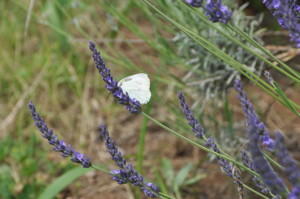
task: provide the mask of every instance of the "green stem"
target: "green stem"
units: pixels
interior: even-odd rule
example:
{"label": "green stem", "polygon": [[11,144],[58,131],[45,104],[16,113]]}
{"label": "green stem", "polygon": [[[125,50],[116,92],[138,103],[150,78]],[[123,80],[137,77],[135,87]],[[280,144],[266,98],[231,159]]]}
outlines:
{"label": "green stem", "polygon": [[[145,142],[145,138],[147,131],[147,126],[149,119],[145,117],[144,116],[143,124],[142,122],[142,127],[140,131],[139,142],[138,141],[137,158],[137,171],[141,173],[142,175],[142,169],[144,157],[144,150]],[[149,104],[146,108],[146,112],[149,113],[151,108],[151,107]]]}
{"label": "green stem", "polygon": [[164,193],[160,192],[159,195],[164,198],[169,199],[173,199],[175,198]]}
{"label": "green stem", "polygon": [[207,148],[192,140],[177,132],[165,125],[160,122],[144,112],[142,112],[143,115],[158,125],[176,136],[201,149],[207,152],[209,152],[219,157],[227,160],[233,163],[241,168],[246,170],[253,175],[259,177],[259,174],[249,168],[245,166],[241,163],[236,161],[230,157],[226,155],[218,153],[212,150]]}
{"label": "green stem", "polygon": [[263,46],[248,35],[237,27],[231,24],[226,24],[226,25],[228,28],[242,36],[242,37],[250,43],[255,47],[259,49],[275,61],[277,62],[284,67],[299,80],[297,80],[298,83],[300,79],[300,75],[299,72],[296,71],[291,68],[290,67],[275,56],[269,51],[265,48]]}
{"label": "green stem", "polygon": [[[249,168],[245,166],[241,163],[236,161],[230,157],[226,155],[218,153],[205,147],[194,141],[188,138],[177,132],[153,118],[149,115],[144,112],[142,112],[143,115],[158,125],[176,136],[201,149],[207,152],[209,152],[234,164],[241,168],[246,170],[250,173],[255,176],[260,177],[260,175],[254,171]],[[269,199],[268,197],[260,193],[248,186],[244,184],[243,185],[244,187],[250,191],[262,197],[262,198]]]}
{"label": "green stem", "polygon": [[99,170],[105,173],[110,174],[109,170],[105,167],[106,166],[92,164],[92,166],[91,167],[97,170]]}

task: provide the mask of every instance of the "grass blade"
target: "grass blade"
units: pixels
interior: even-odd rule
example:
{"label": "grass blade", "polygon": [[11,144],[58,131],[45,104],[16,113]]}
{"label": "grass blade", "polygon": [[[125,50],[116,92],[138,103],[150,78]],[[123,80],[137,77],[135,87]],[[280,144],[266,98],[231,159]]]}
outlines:
{"label": "grass blade", "polygon": [[75,168],[68,171],[58,178],[53,181],[42,193],[38,198],[39,199],[51,199],[53,198],[61,191],[75,180],[81,176],[82,176],[88,172],[93,170],[93,168],[85,168],[77,167],[79,168]]}

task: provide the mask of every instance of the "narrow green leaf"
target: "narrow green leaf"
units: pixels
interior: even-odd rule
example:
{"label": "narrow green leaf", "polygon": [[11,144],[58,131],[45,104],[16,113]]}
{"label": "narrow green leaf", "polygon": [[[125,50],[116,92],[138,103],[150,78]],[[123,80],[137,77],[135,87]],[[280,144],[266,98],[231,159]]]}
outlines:
{"label": "narrow green leaf", "polygon": [[186,186],[187,185],[191,185],[196,183],[207,176],[205,173],[201,173],[192,178],[191,179],[187,179],[184,183],[183,185]]}
{"label": "narrow green leaf", "polygon": [[174,172],[172,164],[170,160],[169,159],[165,159],[165,157],[162,161],[162,169],[164,177],[167,179],[167,183],[170,185],[171,185],[173,180],[174,180]]}
{"label": "narrow green leaf", "polygon": [[193,166],[192,164],[187,164],[186,166],[181,169],[180,170],[176,176],[174,181],[174,185],[179,187],[183,185],[185,180],[187,177]]}
{"label": "narrow green leaf", "polygon": [[53,198],[61,191],[75,180],[81,176],[82,176],[88,172],[93,170],[93,168],[82,168],[78,167],[78,168],[71,169],[61,176],[53,181],[42,193],[38,198],[39,199],[51,199]]}

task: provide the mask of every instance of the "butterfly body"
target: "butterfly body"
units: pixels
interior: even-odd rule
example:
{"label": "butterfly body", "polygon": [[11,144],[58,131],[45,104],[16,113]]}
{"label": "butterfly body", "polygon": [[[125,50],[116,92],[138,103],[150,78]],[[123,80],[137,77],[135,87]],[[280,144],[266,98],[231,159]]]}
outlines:
{"label": "butterfly body", "polygon": [[130,98],[133,98],[140,102],[142,104],[147,104],[150,100],[151,96],[150,85],[150,80],[147,74],[143,73],[139,73],[137,74],[136,74],[126,77],[118,82],[118,86],[120,86],[124,92],[128,94]]}

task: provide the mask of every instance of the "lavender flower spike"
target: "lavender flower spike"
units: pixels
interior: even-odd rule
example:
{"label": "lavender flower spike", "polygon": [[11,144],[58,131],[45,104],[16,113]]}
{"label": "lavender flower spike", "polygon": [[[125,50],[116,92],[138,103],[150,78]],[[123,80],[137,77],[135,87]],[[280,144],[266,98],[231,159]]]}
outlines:
{"label": "lavender flower spike", "polygon": [[104,124],[99,127],[99,132],[105,143],[107,150],[110,154],[112,158],[120,169],[116,170],[112,170],[110,173],[114,176],[111,178],[120,184],[124,184],[129,183],[140,188],[144,193],[147,197],[154,198],[155,198],[159,196],[159,188],[154,184],[150,182],[145,182],[143,176],[142,176],[134,169],[132,165],[126,162],[121,153],[118,149],[115,143],[111,138],[109,135],[107,128]]}
{"label": "lavender flower spike", "polygon": [[253,162],[253,166],[256,172],[259,173],[262,178],[263,182],[269,187],[272,193],[276,195],[280,195],[285,192],[285,185],[284,185],[282,180],[279,178],[277,174],[270,165],[266,159],[265,159],[263,154],[259,147],[258,143],[260,135],[260,133],[258,133],[264,129],[254,126],[250,126],[248,129],[248,136],[249,138],[248,149],[251,154],[251,155]]}
{"label": "lavender flower spike", "polygon": [[288,199],[299,199],[300,197],[300,186],[295,186],[297,187],[293,187],[292,190],[288,196]]}
{"label": "lavender flower spike", "polygon": [[190,126],[191,126],[194,133],[196,137],[202,139],[204,135],[204,130],[200,123],[198,121],[193,115],[192,111],[191,110],[187,104],[186,105],[185,99],[183,93],[179,93],[178,96],[181,108]]}
{"label": "lavender flower spike", "polygon": [[284,171],[289,180],[294,187],[299,186],[300,188],[300,170],[296,162],[293,158],[288,152],[286,147],[285,146],[284,142],[284,138],[282,134],[280,132],[276,132],[275,135],[276,139],[275,140],[275,147],[276,155],[278,159],[280,164],[284,167]]}
{"label": "lavender flower spike", "polygon": [[262,133],[260,136],[260,141],[264,147],[265,146],[268,149],[272,151],[274,148],[274,140],[270,138],[269,133],[264,124],[260,121],[258,116],[256,113],[252,104],[247,97],[246,93],[243,91],[243,87],[241,81],[239,80],[235,80],[234,86],[236,91],[238,92],[238,97],[242,106],[242,108],[246,117],[247,121],[247,126],[248,124],[249,128],[258,128],[262,129]]}
{"label": "lavender flower spike", "polygon": [[[199,121],[195,119],[191,110],[185,101],[185,99],[183,93],[179,93],[178,96],[181,108],[190,126],[191,126],[194,133],[195,137],[202,139],[206,141],[206,146],[210,148],[214,151],[218,153],[222,153],[221,152],[217,146],[213,138],[210,137],[208,138],[205,137],[204,130]],[[227,175],[233,179],[234,183],[236,183],[238,186],[239,193],[242,194],[243,186],[241,180],[240,181],[241,178],[238,172],[235,172],[233,167],[228,161],[223,158],[217,157],[218,162],[220,166],[225,173]]]}
{"label": "lavender flower spike", "polygon": [[230,19],[232,15],[232,13],[227,6],[223,5],[221,0],[208,0],[206,1],[206,5],[204,8],[205,13],[209,18],[212,22],[220,22],[226,24]]}
{"label": "lavender flower spike", "polygon": [[89,47],[92,52],[92,54],[96,67],[101,75],[103,80],[106,84],[106,88],[110,91],[120,104],[125,105],[128,111],[132,113],[139,113],[141,110],[141,105],[137,100],[133,99],[130,98],[127,93],[124,93],[122,89],[118,86],[118,81],[114,80],[110,73],[110,69],[107,68],[99,52],[98,52],[94,43],[90,41],[89,43]]}
{"label": "lavender flower spike", "polygon": [[[271,192],[267,185],[257,176],[252,176],[252,180],[255,185],[259,188],[260,188],[261,192],[267,194]],[[242,159],[243,164],[245,165],[252,170],[255,171],[252,159],[249,156],[246,151],[242,151],[241,153]]]}
{"label": "lavender flower spike", "polygon": [[300,49],[300,7],[299,2],[296,1],[298,0],[262,0],[266,7],[271,11],[273,16],[276,17],[278,22],[280,26],[289,31],[289,34],[292,41],[296,43],[296,47]]}
{"label": "lavender flower spike", "polygon": [[61,152],[62,157],[71,157],[71,161],[81,164],[84,168],[88,168],[91,167],[91,163],[89,158],[85,156],[85,155],[75,151],[71,146],[67,144],[63,141],[58,139],[51,129],[49,129],[44,121],[37,112],[35,107],[33,103],[31,101],[28,105],[28,107],[36,126],[40,131],[43,137],[47,139],[49,143],[50,144],[54,146],[53,149],[54,151]]}

